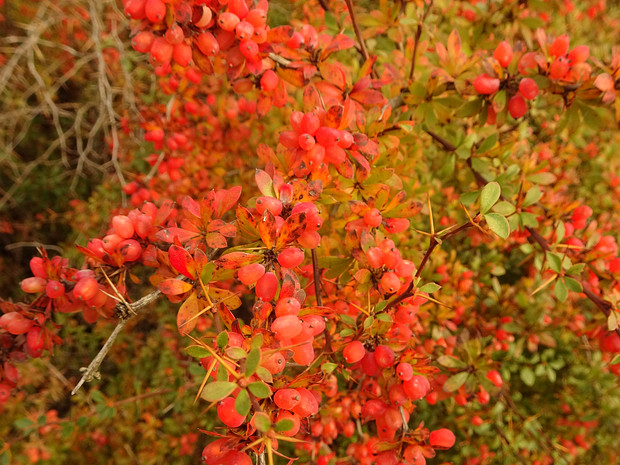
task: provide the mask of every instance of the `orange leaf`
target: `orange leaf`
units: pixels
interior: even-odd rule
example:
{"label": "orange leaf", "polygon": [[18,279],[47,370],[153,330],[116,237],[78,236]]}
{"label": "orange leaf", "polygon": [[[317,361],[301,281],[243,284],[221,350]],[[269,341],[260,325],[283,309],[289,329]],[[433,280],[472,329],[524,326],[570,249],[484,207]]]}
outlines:
{"label": "orange leaf", "polygon": [[200,305],[195,292],[193,292],[182,304],[177,314],[177,326],[180,334],[184,336],[190,333],[195,327],[197,323],[197,319],[196,317],[200,311]]}
{"label": "orange leaf", "polygon": [[276,249],[279,250],[284,247],[284,246],[297,240],[305,230],[306,224],[306,213],[301,213],[289,216],[281,228],[276,241]]}
{"label": "orange leaf", "polygon": [[179,295],[189,291],[193,288],[192,284],[188,282],[177,279],[171,278],[161,281],[158,285],[158,287],[161,292],[167,295]]}
{"label": "orange leaf", "polygon": [[182,243],[186,242],[191,239],[199,236],[198,232],[191,231],[177,227],[171,227],[162,230],[156,233],[155,236],[158,239],[168,243],[173,243],[176,238]]}
{"label": "orange leaf", "polygon": [[274,215],[268,210],[266,210],[263,215],[258,224],[258,229],[261,239],[267,248],[270,249],[273,247],[276,237],[276,224]]}

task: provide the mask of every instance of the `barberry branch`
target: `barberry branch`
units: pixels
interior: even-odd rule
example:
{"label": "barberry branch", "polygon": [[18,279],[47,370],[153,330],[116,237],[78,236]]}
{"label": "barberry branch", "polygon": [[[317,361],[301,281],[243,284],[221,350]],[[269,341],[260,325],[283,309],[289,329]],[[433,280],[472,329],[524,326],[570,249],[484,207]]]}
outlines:
{"label": "barberry branch", "polygon": [[98,371],[104,359],[120,333],[128,321],[138,315],[148,306],[159,298],[162,294],[159,290],[155,290],[133,303],[126,305],[122,303],[117,303],[116,308],[121,315],[121,319],[99,352],[84,371],[83,376],[71,392],[71,395],[75,395],[84,383],[91,381],[98,376]]}
{"label": "barberry branch", "polygon": [[410,82],[413,78],[415,69],[417,56],[417,51],[423,28],[423,24],[427,17],[433,5],[433,0],[430,1],[417,27],[414,39],[414,46],[412,54],[411,65],[408,78]]}

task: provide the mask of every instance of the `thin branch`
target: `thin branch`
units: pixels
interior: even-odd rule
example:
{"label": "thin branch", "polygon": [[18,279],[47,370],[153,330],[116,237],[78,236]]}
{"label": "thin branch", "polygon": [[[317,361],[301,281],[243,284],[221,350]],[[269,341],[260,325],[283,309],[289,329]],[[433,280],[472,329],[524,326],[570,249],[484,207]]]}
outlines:
{"label": "thin branch", "polygon": [[[313,271],[314,283],[316,300],[318,307],[323,305],[322,299],[321,286],[321,271],[318,262],[318,258],[316,253],[316,249],[312,249],[311,253],[312,257]],[[325,339],[325,345],[323,351],[329,354],[333,352],[331,341],[331,335],[327,326],[324,331]]]}
{"label": "thin branch", "polygon": [[98,371],[104,359],[120,333],[128,321],[138,315],[140,311],[159,298],[161,292],[157,290],[145,296],[133,303],[128,305],[121,303],[116,304],[116,308],[119,309],[122,316],[114,330],[107,340],[104,345],[96,356],[85,370],[82,377],[70,394],[75,395],[84,383],[91,381],[98,376]]}
{"label": "thin branch", "polygon": [[411,60],[411,65],[408,78],[410,82],[412,81],[415,69],[417,54],[418,47],[423,28],[423,24],[427,17],[433,5],[433,0],[430,0],[426,10],[423,16],[418,24],[414,40],[414,47]]}
{"label": "thin branch", "polygon": [[[354,13],[352,0],[345,0],[354,30],[356,37],[360,47],[361,54],[365,61],[369,60],[370,55],[369,54],[367,48],[357,21]],[[374,76],[374,69],[372,72]]]}

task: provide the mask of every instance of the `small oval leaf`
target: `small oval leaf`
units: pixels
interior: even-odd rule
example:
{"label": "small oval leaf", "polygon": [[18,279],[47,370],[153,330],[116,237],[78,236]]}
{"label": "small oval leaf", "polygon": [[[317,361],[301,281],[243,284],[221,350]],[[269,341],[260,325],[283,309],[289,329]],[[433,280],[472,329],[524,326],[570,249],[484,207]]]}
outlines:
{"label": "small oval leaf", "polygon": [[210,402],[215,402],[223,399],[233,392],[237,388],[237,384],[232,382],[224,381],[215,381],[206,385],[201,394],[202,398]]}

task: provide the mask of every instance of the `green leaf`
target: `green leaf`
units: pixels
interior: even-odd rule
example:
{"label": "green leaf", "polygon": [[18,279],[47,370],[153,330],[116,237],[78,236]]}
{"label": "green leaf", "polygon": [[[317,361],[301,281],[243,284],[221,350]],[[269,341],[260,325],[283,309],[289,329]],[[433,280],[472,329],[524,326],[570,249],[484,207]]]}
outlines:
{"label": "green leaf", "polygon": [[15,420],[13,424],[17,428],[21,429],[25,429],[33,425],[34,423],[31,419],[25,418],[22,418]]}
{"label": "green leaf", "polygon": [[78,427],[82,428],[88,424],[88,418],[84,416],[80,416],[82,417],[79,417],[76,423],[78,426]]}
{"label": "green leaf", "polygon": [[[224,381],[215,381],[206,385],[201,394],[202,398],[210,402],[218,401],[223,399],[229,395],[237,388],[237,384],[232,382]],[[220,371],[226,371],[224,370],[217,370]]]}
{"label": "green leaf", "polygon": [[510,234],[510,227],[508,222],[505,217],[496,213],[487,213],[484,217],[490,229],[498,236],[503,239],[507,239]]}
{"label": "green leaf", "polygon": [[520,372],[520,377],[523,382],[528,386],[532,387],[535,383],[536,376],[531,368],[526,366],[527,367],[522,368]]}
{"label": "green leaf", "polygon": [[215,264],[214,262],[210,262],[205,265],[201,271],[200,275],[200,279],[201,281],[204,285],[208,285],[211,281],[215,268]]}
{"label": "green leaf", "polygon": [[441,286],[435,283],[431,282],[426,284],[419,288],[420,291],[426,293],[430,294],[435,292],[441,288]]}
{"label": "green leaf", "polygon": [[451,376],[444,384],[442,389],[446,392],[453,392],[457,390],[466,382],[469,375],[468,371],[464,371]]}
{"label": "green leaf", "polygon": [[542,192],[540,188],[536,185],[529,189],[525,196],[522,206],[527,207],[532,205],[536,203],[542,196]]}
{"label": "green leaf", "polygon": [[262,382],[253,382],[248,385],[249,391],[255,396],[260,399],[269,397],[271,394],[271,390],[267,385]]}
{"label": "green leaf", "polygon": [[558,300],[562,303],[566,301],[568,295],[568,291],[563,279],[560,279],[556,281],[556,282],[554,290],[556,296]]}
{"label": "green leaf", "polygon": [[66,438],[70,436],[74,431],[75,427],[75,424],[71,422],[66,422],[61,425],[61,436],[62,438]]}
{"label": "green leaf", "polygon": [[557,273],[561,273],[562,267],[561,263],[561,259],[558,255],[548,252],[547,254],[547,258],[549,263],[549,267],[555,272]]}
{"label": "green leaf", "polygon": [[376,315],[376,319],[380,321],[388,322],[392,322],[392,320],[391,316],[387,313],[380,313]]}
{"label": "green leaf", "polygon": [[329,373],[333,372],[338,365],[332,362],[326,362],[321,365],[321,370],[325,373]]}
{"label": "green leaf", "polygon": [[493,206],[493,211],[504,216],[506,216],[510,215],[515,212],[516,208],[515,207],[512,203],[505,201],[500,201]]}
{"label": "green leaf", "polygon": [[477,191],[473,191],[475,192],[470,192],[462,194],[460,197],[460,201],[464,206],[468,206],[472,204],[477,200],[479,196],[479,192]]}
{"label": "green leaf", "polygon": [[581,274],[581,273],[585,267],[585,263],[579,263],[570,267],[566,272],[566,274],[573,275],[577,275]]}
{"label": "green leaf", "polygon": [[249,353],[246,360],[245,376],[248,377],[252,376],[256,371],[260,363],[261,357],[261,353],[260,348],[253,348]]}
{"label": "green leaf", "polygon": [[466,368],[467,364],[463,361],[455,357],[450,356],[446,355],[438,357],[437,361],[439,364],[447,368]]}
{"label": "green leaf", "polygon": [[486,152],[490,150],[494,147],[497,142],[498,138],[497,133],[495,133],[488,137],[487,137],[479,147],[477,151],[478,155]]}
{"label": "green leaf", "polygon": [[246,357],[247,355],[246,351],[244,350],[240,347],[232,347],[228,349],[225,352],[227,356],[234,360],[240,360]]}
{"label": "green leaf", "polygon": [[542,185],[549,185],[555,182],[557,178],[555,175],[549,172],[540,172],[527,177],[528,180],[534,183]]}
{"label": "green leaf", "polygon": [[106,402],[104,397],[102,393],[100,391],[96,390],[91,392],[91,396],[95,403],[100,404],[102,404]]}
{"label": "green leaf", "polygon": [[294,425],[293,421],[289,419],[284,419],[277,422],[274,428],[276,432],[288,431],[292,429]]}
{"label": "green leaf", "polygon": [[250,412],[251,402],[247,390],[241,389],[237,396],[235,400],[235,409],[239,415],[245,416]]}
{"label": "green leaf", "polygon": [[226,331],[222,331],[217,337],[216,340],[218,348],[222,349],[226,347],[228,345],[229,339],[228,333]]}
{"label": "green leaf", "polygon": [[266,368],[262,366],[258,366],[256,370],[256,374],[259,378],[267,383],[272,383],[273,381],[273,377],[271,373]]}
{"label": "green leaf", "polygon": [[480,196],[480,211],[483,216],[486,213],[490,210],[500,197],[501,193],[501,189],[500,185],[496,182],[491,182],[482,189]]}
{"label": "green leaf", "polygon": [[251,349],[259,348],[262,347],[263,343],[263,337],[262,333],[257,333],[252,339],[250,346]]}
{"label": "green leaf", "polygon": [[577,292],[582,292],[582,288],[581,283],[574,279],[569,277],[565,277],[564,280],[566,286],[570,291]]}
{"label": "green leaf", "polygon": [[204,358],[210,355],[210,352],[203,347],[195,346],[191,346],[186,348],[186,352],[191,356],[195,358],[200,358],[198,359]]}
{"label": "green leaf", "polygon": [[374,322],[374,318],[371,316],[369,316],[365,318],[364,323],[363,325],[364,329],[368,329],[373,323]]}
{"label": "green leaf", "polygon": [[482,106],[483,100],[479,98],[475,99],[467,102],[458,109],[456,113],[457,117],[461,118],[465,117],[469,117],[474,115],[479,112]]}
{"label": "green leaf", "polygon": [[264,433],[268,432],[271,428],[271,423],[270,419],[268,415],[262,412],[256,412],[253,417],[253,423],[258,431]]}

